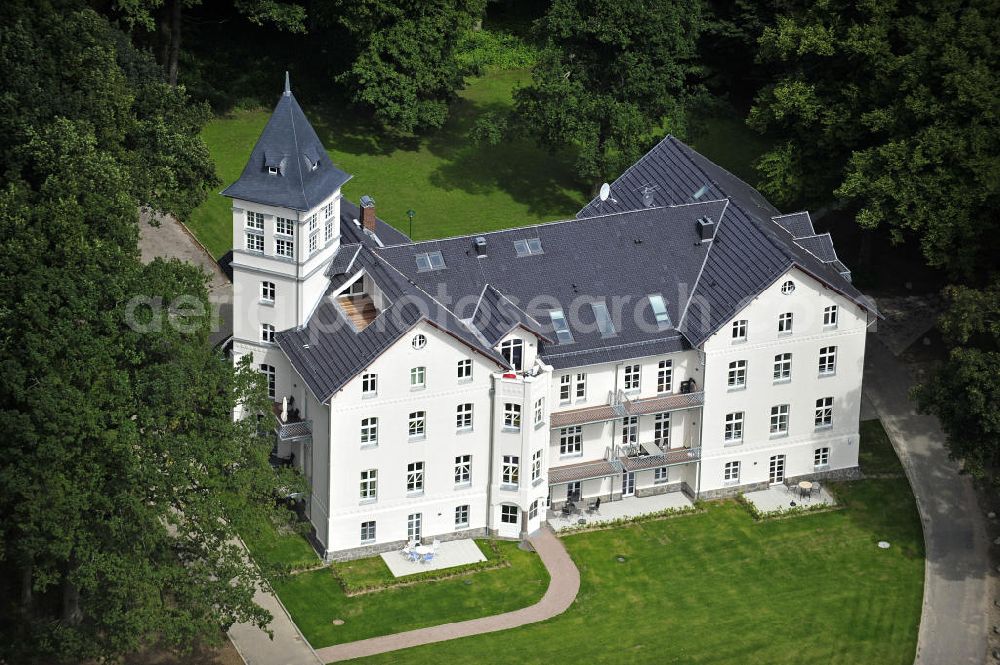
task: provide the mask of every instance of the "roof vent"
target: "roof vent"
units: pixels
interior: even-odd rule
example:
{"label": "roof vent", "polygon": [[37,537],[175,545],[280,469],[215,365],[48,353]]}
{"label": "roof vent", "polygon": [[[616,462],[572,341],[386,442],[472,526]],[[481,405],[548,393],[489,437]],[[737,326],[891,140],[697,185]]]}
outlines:
{"label": "roof vent", "polygon": [[641,189],[643,204],[645,208],[650,208],[655,206],[655,201],[653,195],[657,188],[650,186],[646,186]]}
{"label": "roof vent", "polygon": [[475,249],[477,253],[477,257],[482,258],[486,256],[486,249],[487,241],[484,236],[476,236],[473,242]]}
{"label": "roof vent", "polygon": [[697,226],[700,240],[703,242],[710,241],[713,239],[716,229],[716,223],[709,217],[705,216],[697,219]]}

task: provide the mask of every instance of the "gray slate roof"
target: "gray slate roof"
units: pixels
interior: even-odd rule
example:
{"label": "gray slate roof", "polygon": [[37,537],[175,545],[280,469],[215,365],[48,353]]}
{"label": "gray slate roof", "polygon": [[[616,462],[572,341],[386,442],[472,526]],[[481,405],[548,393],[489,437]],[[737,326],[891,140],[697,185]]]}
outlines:
{"label": "gray slate roof", "polygon": [[[252,202],[303,211],[312,209],[349,180],[350,176],[334,165],[291,91],[287,89],[281,97],[252,151],[250,158],[239,179],[224,190],[223,195]],[[279,175],[268,174],[268,165],[279,168]]]}
{"label": "gray slate roof", "polygon": [[480,334],[489,346],[493,347],[504,337],[514,329],[519,326],[543,338],[549,337],[545,328],[535,319],[518,307],[504,295],[491,285],[487,284],[482,291],[479,301],[471,318],[471,324]]}

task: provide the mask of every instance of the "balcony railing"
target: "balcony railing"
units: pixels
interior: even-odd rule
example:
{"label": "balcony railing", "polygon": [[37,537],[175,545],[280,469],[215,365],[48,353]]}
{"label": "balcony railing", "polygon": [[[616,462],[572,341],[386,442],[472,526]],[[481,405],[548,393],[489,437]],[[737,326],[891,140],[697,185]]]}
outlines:
{"label": "balcony railing", "polygon": [[551,428],[556,429],[569,426],[611,421],[629,416],[646,415],[694,408],[702,406],[704,402],[704,391],[694,391],[686,393],[682,392],[641,399],[630,399],[621,394],[610,393],[608,404],[551,413]]}
{"label": "balcony railing", "polygon": [[312,432],[311,421],[301,418],[297,409],[289,408],[286,419],[283,421],[281,415],[283,406],[279,403],[274,403],[274,418],[275,426],[274,431],[279,441],[288,442],[303,439],[311,436]]}

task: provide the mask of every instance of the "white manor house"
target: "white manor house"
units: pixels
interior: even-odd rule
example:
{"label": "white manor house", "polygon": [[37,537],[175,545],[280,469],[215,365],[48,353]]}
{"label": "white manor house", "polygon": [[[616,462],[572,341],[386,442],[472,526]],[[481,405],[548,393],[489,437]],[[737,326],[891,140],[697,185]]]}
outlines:
{"label": "white manor house", "polygon": [[287,85],[240,178],[223,192],[233,200],[234,358],[251,354],[275,403],[276,455],[299,467],[311,486],[305,509],[326,559],[346,559],[396,548],[415,538],[450,539],[488,534],[516,538],[538,529],[568,498],[586,502],[682,492],[691,498],[712,498],[798,479],[848,476],[857,470],[859,413],[866,330],[878,315],[872,303],[854,287],[827,234],[816,234],[808,213],[781,214],[755,190],[670,135],[570,220],[416,243],[376,217],[373,199],[362,196],[359,208],[341,197],[349,176],[333,164]]}

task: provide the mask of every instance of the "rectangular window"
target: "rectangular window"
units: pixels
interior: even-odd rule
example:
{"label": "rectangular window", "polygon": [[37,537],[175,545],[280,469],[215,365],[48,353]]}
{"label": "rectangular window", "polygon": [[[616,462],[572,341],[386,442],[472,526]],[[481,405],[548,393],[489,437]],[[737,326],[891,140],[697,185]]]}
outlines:
{"label": "rectangular window", "polygon": [[458,405],[456,411],[456,428],[459,430],[471,430],[473,426],[473,403],[464,403]]}
{"label": "rectangular window", "polygon": [[647,296],[657,324],[660,329],[668,328],[671,324],[670,318],[663,298],[660,294]]}
{"label": "rectangular window", "polygon": [[463,455],[455,457],[455,484],[460,485],[471,484],[471,455]]}
{"label": "rectangular window", "polygon": [[789,405],[785,404],[775,406],[771,408],[770,423],[770,435],[780,435],[787,434],[788,430],[788,423]]}
{"label": "rectangular window", "polygon": [[457,362],[457,379],[460,381],[472,380],[472,359],[464,359]]}
{"label": "rectangular window", "polygon": [[824,397],[816,400],[815,417],[815,427],[818,429],[832,427],[833,403],[833,397]]}
{"label": "rectangular window", "polygon": [[324,242],[329,242],[333,238],[334,234],[334,223],[332,219],[328,219],[325,223],[324,228]]}
{"label": "rectangular window", "polygon": [[408,435],[410,439],[425,438],[425,431],[426,417],[424,411],[418,411],[416,412],[410,412],[408,420]]}
{"label": "rectangular window", "polygon": [[406,489],[408,493],[414,493],[423,492],[424,488],[424,461],[409,463],[407,467],[407,480]]}
{"label": "rectangular window", "polygon": [[747,360],[738,360],[729,363],[728,369],[727,384],[730,389],[741,389],[746,387]]}
{"label": "rectangular window", "polygon": [[273,344],[275,340],[274,338],[275,330],[273,325],[265,323],[261,325],[261,341],[265,343],[269,343]]}
{"label": "rectangular window", "polygon": [[829,328],[835,328],[838,323],[838,305],[832,305],[824,308],[823,317],[823,326]]}
{"label": "rectangular window", "polygon": [[611,337],[616,335],[616,331],[610,316],[606,303],[602,301],[600,302],[595,302],[591,305],[595,315],[595,322],[602,337],[606,338]]}
{"label": "rectangular window", "polygon": [[560,429],[560,455],[565,456],[578,455],[582,454],[582,426],[573,426]]}
{"label": "rectangular window", "polygon": [[575,400],[584,400],[586,397],[586,373],[577,373],[575,381]]}
{"label": "rectangular window", "polygon": [[773,380],[777,382],[790,380],[791,376],[791,369],[792,353],[782,353],[774,356]]}
{"label": "rectangular window", "polygon": [[654,469],[654,484],[663,484],[668,482],[669,478],[668,471],[668,467],[661,467]]}
{"label": "rectangular window", "polygon": [[521,407],[519,404],[511,403],[505,403],[504,408],[504,417],[503,426],[508,429],[515,430],[519,430],[521,422]]}
{"label": "rectangular window", "polygon": [[463,505],[457,506],[455,510],[455,528],[458,529],[467,528],[469,525],[470,505]]}
{"label": "rectangular window", "polygon": [[275,223],[275,233],[277,234],[290,236],[294,234],[294,222],[288,219],[277,217]]}
{"label": "rectangular window", "polygon": [[724,464],[724,482],[729,483],[738,483],[740,474],[740,461],[731,461]]}
{"label": "rectangular window", "polygon": [[660,394],[667,394],[672,392],[672,360],[662,360],[658,362],[657,381],[657,392]]}
{"label": "rectangular window", "polygon": [[254,252],[264,252],[264,236],[254,233],[246,233],[246,250]]}
{"label": "rectangular window", "polygon": [[503,504],[501,507],[501,522],[505,524],[518,524],[519,510],[516,505]]}
{"label": "rectangular window", "polygon": [[741,441],[743,437],[744,412],[734,412],[726,415],[725,420],[724,441],[731,442]]}
{"label": "rectangular window", "polygon": [[408,514],[407,523],[407,540],[411,543],[415,541],[419,542],[422,538],[422,513]]}
{"label": "rectangular window", "polygon": [[371,397],[377,395],[377,374],[373,373],[367,373],[362,375],[362,395],[365,397]]}
{"label": "rectangular window", "polygon": [[814,454],[814,467],[825,467],[829,465],[830,450],[828,446],[815,449]]}
{"label": "rectangular window", "polygon": [[376,521],[366,521],[361,523],[361,543],[367,543],[374,542],[376,538]]}
{"label": "rectangular window", "polygon": [[530,238],[528,239],[521,239],[513,241],[517,257],[522,257],[532,255],[543,254],[540,238]]}
{"label": "rectangular window", "polygon": [[362,446],[373,445],[377,445],[378,441],[378,418],[375,417],[361,419],[361,434],[360,441]]}
{"label": "rectangular window", "polygon": [[531,480],[535,481],[541,478],[542,457],[542,451],[540,450],[532,454],[531,476]]}
{"label": "rectangular window", "polygon": [[566,494],[568,500],[579,500],[582,495],[582,485],[581,481],[575,481],[567,484],[567,496]]}
{"label": "rectangular window", "polygon": [[733,322],[732,327],[732,341],[746,341],[747,338],[748,320],[738,320]]}
{"label": "rectangular window", "polygon": [[633,364],[631,365],[626,365],[624,369],[624,389],[627,391],[636,391],[640,390],[641,365],[637,364]]}
{"label": "rectangular window", "polygon": [[831,375],[835,373],[836,367],[836,356],[837,346],[830,346],[820,348],[818,368],[820,375]]}
{"label": "rectangular window", "polygon": [[533,520],[537,517],[539,508],[539,499],[535,499],[529,506],[528,517],[529,520]]}
{"label": "rectangular window", "polygon": [[670,424],[671,422],[670,413],[659,413],[654,416],[654,443],[660,448],[664,450],[668,449],[670,444]]}
{"label": "rectangular window", "polygon": [[272,303],[275,301],[275,283],[268,281],[261,281],[261,301]]}
{"label": "rectangular window", "polygon": [[264,230],[264,217],[261,212],[246,211],[246,228],[258,230]]}
{"label": "rectangular window", "polygon": [[780,314],[778,318],[778,334],[784,334],[791,333],[792,331],[793,314],[789,312]]}
{"label": "rectangular window", "polygon": [[324,205],[323,211],[324,215],[324,219],[329,219],[333,216],[334,204],[332,201],[325,206]]}
{"label": "rectangular window", "polygon": [[569,328],[564,314],[562,309],[550,311],[550,318],[559,344],[569,344],[574,342],[573,336]]}
{"label": "rectangular window", "polygon": [[310,254],[316,252],[318,248],[318,234],[314,234],[310,235],[308,241],[308,250]]}
{"label": "rectangular window", "polygon": [[317,230],[317,217],[315,213],[308,218],[308,229],[310,232]]}
{"label": "rectangular window", "polygon": [[533,413],[534,411],[533,422],[536,427],[540,425],[544,422],[544,398],[540,398],[535,401],[534,406]]}
{"label": "rectangular window", "polygon": [[559,399],[560,403],[568,403],[571,399],[572,377],[570,374],[565,374],[560,376],[559,391]]}
{"label": "rectangular window", "polygon": [[622,444],[628,445],[637,443],[638,439],[639,423],[639,416],[628,416],[622,419]]}
{"label": "rectangular window", "polygon": [[268,398],[272,400],[276,399],[276,371],[274,366],[266,364],[260,364],[259,367],[260,371],[264,374],[266,378]]}
{"label": "rectangular window", "polygon": [[279,256],[290,258],[294,258],[294,241],[280,238],[275,238],[275,253]]}
{"label": "rectangular window", "polygon": [[418,272],[442,269],[446,267],[441,251],[434,251],[426,253],[418,253],[415,257]]}
{"label": "rectangular window", "polygon": [[520,339],[510,339],[501,343],[500,348],[501,355],[511,366],[516,371],[521,371],[523,368],[523,350],[524,342]]}
{"label": "rectangular window", "polygon": [[421,366],[422,367],[415,367],[410,369],[410,385],[411,389],[421,389],[425,387],[426,383],[426,368]]}
{"label": "rectangular window", "polygon": [[360,277],[354,281],[343,291],[341,295],[350,297],[353,296],[364,295],[365,291],[364,286],[364,277]]}
{"label": "rectangular window", "polygon": [[377,499],[377,470],[373,469],[361,471],[360,478],[360,499],[363,501],[372,501]]}
{"label": "rectangular window", "polygon": [[502,463],[502,484],[516,486],[519,484],[519,456],[503,456]]}

